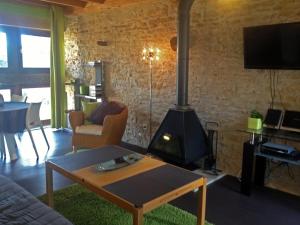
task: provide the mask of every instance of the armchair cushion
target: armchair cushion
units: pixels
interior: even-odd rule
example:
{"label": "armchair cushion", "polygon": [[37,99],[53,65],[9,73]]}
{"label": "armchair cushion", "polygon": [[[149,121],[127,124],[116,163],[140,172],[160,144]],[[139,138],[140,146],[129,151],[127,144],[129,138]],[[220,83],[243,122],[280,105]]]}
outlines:
{"label": "armchair cushion", "polygon": [[75,130],[76,133],[79,134],[94,135],[98,135],[99,137],[102,133],[102,129],[103,127],[99,125],[80,125],[82,126],[77,126]]}
{"label": "armchair cushion", "polygon": [[95,124],[98,124],[103,125],[104,119],[107,115],[113,115],[118,114],[122,112],[124,108],[124,106],[118,103],[113,101],[111,102],[103,101],[91,115],[90,114],[89,121],[90,121]]}
{"label": "armchair cushion", "polygon": [[81,102],[82,104],[82,109],[84,113],[85,117],[86,118],[88,119],[95,110],[100,104],[99,102],[89,102],[83,101]]}

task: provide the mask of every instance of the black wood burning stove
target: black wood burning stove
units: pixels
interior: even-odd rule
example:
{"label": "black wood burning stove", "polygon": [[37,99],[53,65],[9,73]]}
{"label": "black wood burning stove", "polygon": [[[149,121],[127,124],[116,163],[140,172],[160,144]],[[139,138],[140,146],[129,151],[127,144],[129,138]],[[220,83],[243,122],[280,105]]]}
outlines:
{"label": "black wood burning stove", "polygon": [[190,10],[194,0],[180,0],[178,11],[177,36],[177,66],[176,70],[177,76],[177,86],[176,90],[177,102],[175,109],[170,109],[150,143],[148,150],[149,153],[156,155],[167,161],[182,165],[186,165],[195,161],[208,154],[208,138],[195,112],[188,104],[188,79],[189,57],[189,32]]}

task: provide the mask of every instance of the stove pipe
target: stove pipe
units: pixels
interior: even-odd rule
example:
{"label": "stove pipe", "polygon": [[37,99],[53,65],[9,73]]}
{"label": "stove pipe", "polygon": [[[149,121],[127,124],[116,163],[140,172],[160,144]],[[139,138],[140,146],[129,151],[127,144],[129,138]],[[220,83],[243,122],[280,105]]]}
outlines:
{"label": "stove pipe", "polygon": [[180,0],[178,8],[177,37],[177,66],[176,70],[177,80],[177,84],[176,93],[177,101],[175,109],[170,109],[155,134],[149,145],[148,150],[149,153],[156,155],[169,162],[179,165],[187,165],[200,159],[208,153],[208,140],[205,132],[196,113],[188,104],[188,79],[189,57],[189,32],[190,10],[194,0]]}
{"label": "stove pipe", "polygon": [[189,109],[188,100],[188,84],[189,62],[189,38],[190,16],[190,10],[194,0],[181,0],[179,3],[178,11],[177,34],[177,66],[176,70],[177,80],[176,96],[177,100],[176,109]]}

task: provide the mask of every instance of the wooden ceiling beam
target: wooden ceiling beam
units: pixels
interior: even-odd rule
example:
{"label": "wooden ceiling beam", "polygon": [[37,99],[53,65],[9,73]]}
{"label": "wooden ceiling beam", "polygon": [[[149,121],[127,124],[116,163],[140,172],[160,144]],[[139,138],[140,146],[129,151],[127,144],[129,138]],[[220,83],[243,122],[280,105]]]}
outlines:
{"label": "wooden ceiling beam", "polygon": [[56,4],[59,5],[72,7],[83,8],[85,7],[87,3],[86,1],[76,0],[39,0],[39,1],[48,3],[52,4]]}
{"label": "wooden ceiling beam", "polygon": [[94,3],[102,4],[106,1],[104,0],[84,0],[82,1]]}

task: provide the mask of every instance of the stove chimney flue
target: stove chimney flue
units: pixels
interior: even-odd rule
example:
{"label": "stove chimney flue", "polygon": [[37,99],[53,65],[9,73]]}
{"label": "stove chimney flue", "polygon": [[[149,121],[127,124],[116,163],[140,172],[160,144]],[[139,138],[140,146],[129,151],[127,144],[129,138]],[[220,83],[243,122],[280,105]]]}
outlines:
{"label": "stove chimney flue", "polygon": [[187,165],[196,161],[208,154],[208,140],[207,136],[195,111],[188,104],[188,80],[189,58],[189,34],[190,10],[194,0],[180,0],[178,8],[177,39],[177,66],[176,70],[177,80],[176,94],[177,100],[176,107],[170,109],[155,134],[149,145],[148,150],[149,153],[156,155],[169,162],[179,165]]}
{"label": "stove chimney flue", "polygon": [[176,70],[177,80],[177,85],[176,94],[177,100],[176,109],[185,109],[189,108],[188,101],[188,84],[189,62],[189,38],[190,16],[190,10],[194,0],[180,0],[178,9],[177,34],[177,66]]}

